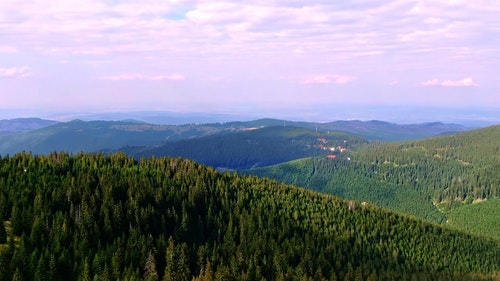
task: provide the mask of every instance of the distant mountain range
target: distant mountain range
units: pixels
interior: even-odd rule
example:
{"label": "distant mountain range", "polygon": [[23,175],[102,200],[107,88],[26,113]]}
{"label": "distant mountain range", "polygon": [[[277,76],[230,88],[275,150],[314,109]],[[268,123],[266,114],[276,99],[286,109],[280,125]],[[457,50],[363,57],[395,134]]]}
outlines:
{"label": "distant mountain range", "polygon": [[416,124],[404,124],[400,125],[382,121],[373,120],[371,121],[338,121],[326,124],[325,126],[334,128],[337,130],[363,135],[369,139],[382,140],[398,140],[421,139],[437,135],[446,134],[453,134],[459,132],[465,131],[468,129],[458,124],[447,124],[439,122]]}
{"label": "distant mountain range", "polygon": [[223,131],[230,131],[238,129],[230,126],[222,126],[219,124],[215,124],[199,126],[191,125],[158,125],[145,123],[137,121],[88,121],[75,120],[68,122],[63,122],[27,132],[2,136],[0,136],[0,153],[4,154],[8,153],[11,154],[22,151],[30,151],[36,154],[46,154],[52,151],[64,151],[74,153],[82,151],[89,152],[94,152],[106,150],[112,150],[128,146],[143,146],[156,145],[168,140],[177,140],[203,136],[208,134],[219,133]]}
{"label": "distant mountain range", "polygon": [[323,131],[340,131],[355,134],[371,140],[392,141],[402,140],[421,139],[442,134],[449,134],[469,130],[465,127],[457,124],[448,124],[437,122],[414,124],[397,124],[378,120],[364,121],[355,120],[327,122],[323,123],[311,122],[307,122],[287,121],[271,119],[261,119],[254,122],[264,124],[268,126],[273,125],[290,125]]}
{"label": "distant mountain range", "polygon": [[53,125],[59,123],[56,121],[37,118],[17,118],[15,119],[5,120],[0,120],[0,135],[12,134],[30,131]]}
{"label": "distant mountain range", "polygon": [[[162,125],[167,124],[172,125],[195,124],[222,123],[236,121],[248,121],[267,118],[316,122],[323,123],[338,120],[383,120],[399,124],[416,124],[426,122],[440,121],[446,123],[453,123],[472,128],[479,128],[494,125],[500,123],[500,117],[497,110],[483,108],[477,109],[472,107],[459,109],[453,108],[411,106],[407,107],[395,106],[358,106],[354,108],[347,106],[337,106],[325,105],[307,109],[308,113],[291,111],[284,113],[270,115],[257,112],[196,112],[184,111],[150,110],[115,112],[88,113],[62,112],[42,115],[47,119],[68,121],[78,119],[86,121],[103,120],[139,120],[143,122]],[[0,116],[16,116],[14,111],[8,114],[1,111]]]}
{"label": "distant mountain range", "polygon": [[272,119],[262,119],[251,121],[200,124],[168,125],[151,124],[136,120],[120,121],[87,121],[77,120],[59,123],[55,121],[36,119],[15,119],[11,120],[3,120],[2,131],[10,133],[0,134],[0,153],[4,154],[8,153],[12,154],[24,150],[39,154],[44,154],[54,151],[81,152],[110,151],[132,146],[157,146],[166,142],[170,143],[186,139],[203,137],[216,134],[237,132],[246,130],[273,126],[278,127],[285,127],[290,126],[308,129],[318,133],[341,132],[352,134],[370,140],[391,141],[400,140],[419,139],[437,135],[464,131],[468,128],[456,124],[430,123],[403,125],[380,121],[339,121],[326,123],[310,122],[301,122]]}

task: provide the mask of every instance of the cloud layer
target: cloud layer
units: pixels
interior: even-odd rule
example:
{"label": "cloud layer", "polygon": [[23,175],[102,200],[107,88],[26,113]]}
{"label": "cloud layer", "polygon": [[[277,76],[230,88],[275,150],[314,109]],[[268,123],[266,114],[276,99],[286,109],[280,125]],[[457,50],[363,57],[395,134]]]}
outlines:
{"label": "cloud layer", "polygon": [[[352,103],[388,101],[395,103],[436,102],[457,98],[428,92],[424,98],[420,92],[422,86],[442,86],[428,88],[439,92],[445,87],[461,87],[476,92],[476,103],[492,105],[497,101],[500,87],[496,74],[500,68],[498,53],[500,46],[500,2],[487,0],[467,1],[397,0],[303,1],[247,1],[143,0],[78,0],[74,1],[4,0],[0,3],[0,83],[12,93],[4,104],[19,105],[43,93],[68,99],[68,106],[73,99],[67,97],[74,95],[83,100],[82,92],[95,94],[103,105],[116,100],[112,93],[119,92],[135,105],[145,107],[163,102],[169,106],[188,108],[197,100],[199,108],[227,103],[227,108],[250,104],[264,104],[267,100],[302,103],[299,99],[307,94],[308,102],[323,102],[327,99],[336,100],[332,92],[349,96]],[[30,78],[34,85],[15,84],[14,78]],[[136,82],[151,84],[146,90],[130,85]],[[166,92],[170,100],[156,100]],[[139,92],[145,103],[139,103],[135,97]],[[128,86],[119,86],[126,81]]]}
{"label": "cloud layer", "polygon": [[478,84],[474,82],[472,78],[468,77],[461,80],[447,80],[441,81],[438,79],[426,80],[428,81],[421,82],[421,85],[428,86],[436,86],[457,87],[464,87],[479,86]]}
{"label": "cloud layer", "polygon": [[171,81],[181,81],[186,79],[186,77],[180,74],[162,75],[145,75],[137,73],[126,73],[128,74],[123,74],[99,77],[98,79],[102,80],[117,81],[137,80],[156,81],[170,80]]}
{"label": "cloud layer", "polygon": [[321,75],[316,75],[310,76],[302,81],[305,84],[346,84],[352,82],[356,78],[351,76],[346,75],[328,74],[323,74]]}
{"label": "cloud layer", "polygon": [[31,75],[28,67],[24,66],[22,67],[0,68],[0,77],[4,77],[21,78],[25,78],[30,76]]}

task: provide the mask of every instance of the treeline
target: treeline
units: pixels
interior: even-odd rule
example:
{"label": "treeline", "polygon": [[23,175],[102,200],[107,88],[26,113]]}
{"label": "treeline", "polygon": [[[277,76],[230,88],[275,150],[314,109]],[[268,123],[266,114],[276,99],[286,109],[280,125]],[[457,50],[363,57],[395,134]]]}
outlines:
{"label": "treeline", "polygon": [[225,173],[179,158],[155,158],[136,160],[123,154],[103,155],[53,153],[44,157],[24,153],[0,158],[0,217],[5,226],[5,238],[0,243],[0,280],[310,280],[495,280],[500,270],[500,245],[496,242],[456,232],[368,205],[348,201],[283,184],[271,180]]}

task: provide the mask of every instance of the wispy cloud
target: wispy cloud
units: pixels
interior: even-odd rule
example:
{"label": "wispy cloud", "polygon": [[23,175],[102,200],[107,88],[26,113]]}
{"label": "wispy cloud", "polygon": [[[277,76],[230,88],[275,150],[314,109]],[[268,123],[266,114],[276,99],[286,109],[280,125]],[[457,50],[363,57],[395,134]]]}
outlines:
{"label": "wispy cloud", "polygon": [[142,80],[151,81],[161,81],[165,80],[176,81],[181,81],[186,79],[187,78],[183,75],[179,74],[163,75],[145,75],[137,73],[125,73],[125,74],[102,76],[98,78],[99,80],[120,81]]}
{"label": "wispy cloud", "polygon": [[215,82],[219,82],[228,81],[228,79],[224,77],[218,76],[210,76],[208,79],[208,81]]}
{"label": "wispy cloud", "polygon": [[25,78],[31,76],[30,69],[29,67],[24,66],[22,67],[2,68],[0,68],[0,77],[6,77],[21,78]]}
{"label": "wispy cloud", "polygon": [[[195,57],[202,53],[204,57],[233,58],[247,57],[251,60],[255,57],[270,58],[308,56],[311,61],[359,60],[369,56],[382,56],[389,53],[399,61],[411,59],[417,53],[439,45],[450,57],[462,54],[460,42],[482,36],[492,38],[495,24],[487,25],[481,24],[477,17],[488,18],[493,22],[500,7],[485,0],[452,2],[448,1],[366,1],[361,5],[350,1],[338,3],[304,3],[300,5],[284,2],[248,1],[244,3],[235,3],[224,1],[163,1],[155,0],[133,1],[109,1],[87,0],[75,5],[62,0],[49,1],[29,0],[23,1],[5,0],[0,2],[0,16],[4,19],[0,25],[7,38],[11,38],[12,46],[3,47],[6,51],[25,50],[52,56],[78,56],[97,57],[127,55],[133,53],[149,54],[153,56]],[[490,52],[491,48],[479,47],[467,59],[482,52]],[[177,14],[175,21],[169,18],[168,14]]]}
{"label": "wispy cloud", "polygon": [[16,53],[20,51],[16,48],[12,46],[6,45],[0,45],[0,53],[5,53],[7,54]]}
{"label": "wispy cloud", "polygon": [[[422,103],[448,98],[433,92],[449,92],[447,87],[467,87],[471,90],[478,89],[478,80],[482,91],[477,91],[475,101],[479,104],[494,104],[494,95],[500,88],[496,73],[500,66],[498,51],[500,47],[500,1],[484,0],[469,1],[393,0],[312,1],[300,0],[289,1],[165,0],[22,0],[0,0],[0,68],[0,77],[26,77],[36,70],[14,66],[36,66],[37,84],[25,82],[21,79],[11,79],[0,88],[12,87],[11,92],[36,97],[45,92],[72,102],[76,99],[67,99],[68,86],[54,89],[52,79],[57,76],[61,83],[70,83],[73,89],[86,89],[72,94],[82,100],[88,99],[88,92],[96,93],[108,86],[113,87],[120,83],[91,83],[101,81],[130,81],[127,85],[148,83],[150,99],[143,96],[144,106],[157,103],[157,97],[165,90],[161,81],[179,89],[178,99],[189,103],[207,96],[222,107],[230,102],[229,96],[234,96],[233,103],[250,104],[263,104],[271,98],[276,101],[289,100],[291,91],[297,98],[292,102],[313,103],[299,99],[312,90],[326,102],[324,95],[334,85],[348,85],[337,89],[350,97],[351,102],[365,102],[375,95],[392,98],[373,98],[374,102],[385,101],[407,103],[409,94],[422,97]],[[423,95],[413,86],[421,85],[435,87]],[[139,87],[124,87],[122,94],[133,96]],[[13,95],[24,106],[26,100],[37,100]]]}
{"label": "wispy cloud", "polygon": [[302,83],[305,84],[346,84],[351,82],[355,80],[356,78],[352,76],[345,75],[329,74],[322,74],[318,75],[313,75],[303,79]]}
{"label": "wispy cloud", "polygon": [[446,80],[442,81],[438,79],[433,79],[421,82],[420,84],[424,86],[435,86],[456,87],[463,87],[480,86],[470,77],[468,77],[461,80]]}

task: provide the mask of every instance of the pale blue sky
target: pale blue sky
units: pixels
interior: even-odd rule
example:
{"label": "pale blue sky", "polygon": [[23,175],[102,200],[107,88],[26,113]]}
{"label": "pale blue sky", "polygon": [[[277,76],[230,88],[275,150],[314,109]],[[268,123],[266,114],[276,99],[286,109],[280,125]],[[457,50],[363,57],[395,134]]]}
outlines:
{"label": "pale blue sky", "polygon": [[[384,118],[384,108],[409,109],[413,119],[427,121],[431,119],[453,120],[472,112],[475,117],[500,122],[500,16],[500,1],[492,0],[462,1],[429,0],[275,1],[237,1],[93,0],[1,0],[0,6],[0,118],[35,116],[54,116],[61,113],[94,113],[110,111],[162,110],[227,113],[303,119],[313,118],[326,120],[349,119],[396,119],[395,115]],[[440,107],[447,110],[438,114]]]}

